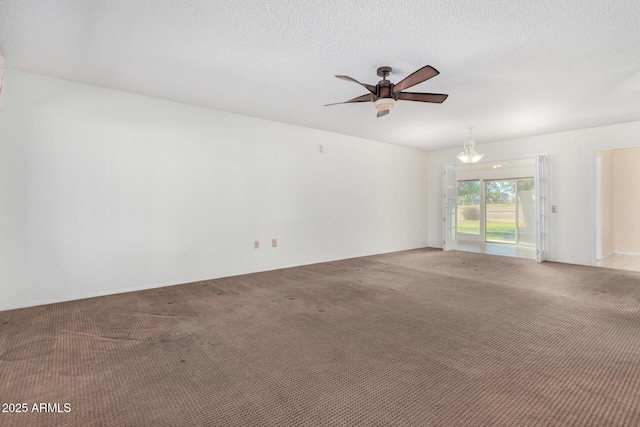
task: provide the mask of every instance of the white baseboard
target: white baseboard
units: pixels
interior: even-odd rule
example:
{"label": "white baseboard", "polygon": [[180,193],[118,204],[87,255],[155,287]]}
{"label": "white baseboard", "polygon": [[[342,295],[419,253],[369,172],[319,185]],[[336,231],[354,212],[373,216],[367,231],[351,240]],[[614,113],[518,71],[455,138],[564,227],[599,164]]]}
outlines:
{"label": "white baseboard", "polygon": [[636,256],[640,256],[640,253],[629,252],[615,251],[613,253],[621,255]]}
{"label": "white baseboard", "polygon": [[78,300],[139,291],[151,289],[185,284],[202,281],[219,279],[241,275],[258,273],[277,270],[330,262],[335,262],[349,259],[366,257],[391,253],[421,249],[425,249],[428,247],[421,245],[419,246],[404,248],[400,248],[379,252],[373,252],[345,258],[333,258],[322,260],[306,262],[301,264],[287,264],[279,266],[274,266],[259,270],[241,270],[221,276],[214,276],[199,278],[192,277],[177,281],[165,282],[136,286],[120,289],[113,289],[76,295],[72,295],[51,299],[30,301],[26,304],[8,305],[0,305],[0,312],[5,311],[38,306]]}

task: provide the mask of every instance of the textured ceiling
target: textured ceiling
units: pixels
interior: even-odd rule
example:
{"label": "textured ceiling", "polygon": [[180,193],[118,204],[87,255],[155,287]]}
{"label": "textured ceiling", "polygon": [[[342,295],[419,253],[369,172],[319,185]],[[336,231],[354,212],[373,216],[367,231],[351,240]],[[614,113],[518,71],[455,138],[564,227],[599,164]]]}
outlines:
{"label": "textured ceiling", "polygon": [[[308,0],[236,1],[181,0],[0,0],[0,48],[5,55],[6,67],[80,82],[396,144],[429,149],[459,146],[468,135],[467,126],[475,126],[474,137],[480,143],[640,119],[640,2],[636,0],[541,0],[443,1],[425,0]],[[385,117],[376,119],[373,104],[364,103],[322,107],[328,103],[343,101],[367,93],[361,86],[334,78],[339,73],[374,85],[380,78],[375,74],[377,66],[390,65],[395,69],[390,81],[396,82],[427,63],[442,74],[411,89],[417,92],[447,93],[450,97],[441,105],[402,101]]]}

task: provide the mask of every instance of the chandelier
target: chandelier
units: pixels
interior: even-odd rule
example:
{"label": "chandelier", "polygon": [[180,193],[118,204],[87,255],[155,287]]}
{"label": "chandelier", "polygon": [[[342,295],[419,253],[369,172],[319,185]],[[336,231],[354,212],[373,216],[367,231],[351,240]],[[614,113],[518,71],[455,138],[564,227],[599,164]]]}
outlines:
{"label": "chandelier", "polygon": [[469,139],[464,142],[464,150],[466,151],[459,153],[461,154],[456,157],[460,160],[465,163],[477,163],[480,159],[484,157],[484,154],[478,154],[475,150],[475,142],[472,138],[471,134],[473,127],[468,127],[470,135]]}

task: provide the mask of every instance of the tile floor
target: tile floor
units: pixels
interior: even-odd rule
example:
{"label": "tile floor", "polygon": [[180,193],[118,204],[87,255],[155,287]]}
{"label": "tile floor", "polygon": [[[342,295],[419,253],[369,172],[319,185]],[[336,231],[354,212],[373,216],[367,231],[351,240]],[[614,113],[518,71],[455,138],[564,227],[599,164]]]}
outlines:
{"label": "tile floor", "polygon": [[608,256],[602,260],[597,262],[596,266],[615,269],[619,269],[632,271],[636,271],[640,272],[640,255],[631,255],[615,253]]}
{"label": "tile floor", "polygon": [[496,255],[531,259],[535,260],[536,256],[536,251],[534,247],[522,246],[511,244],[506,244],[483,242],[461,241],[457,241],[457,250],[462,251],[478,253],[483,253]]}
{"label": "tile floor", "polygon": [[[471,252],[530,259],[535,259],[535,248],[510,244],[505,244],[484,242],[458,241],[457,246],[457,250]],[[640,272],[640,255],[634,255],[614,253],[602,260],[597,262],[596,266],[600,267]]]}

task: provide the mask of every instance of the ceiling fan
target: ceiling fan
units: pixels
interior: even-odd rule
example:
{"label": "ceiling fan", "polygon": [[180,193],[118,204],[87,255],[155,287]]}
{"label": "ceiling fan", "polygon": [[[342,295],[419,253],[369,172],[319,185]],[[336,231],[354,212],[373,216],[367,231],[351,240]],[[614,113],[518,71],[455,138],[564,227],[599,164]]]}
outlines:
{"label": "ceiling fan", "polygon": [[327,106],[349,103],[366,102],[373,102],[376,109],[378,110],[377,117],[381,117],[387,115],[390,109],[394,107],[397,100],[402,100],[435,103],[443,103],[449,95],[445,94],[402,92],[402,91],[418,84],[438,75],[440,73],[434,68],[428,65],[419,69],[396,84],[390,82],[387,78],[392,72],[392,68],[388,66],[382,66],[377,69],[377,75],[384,78],[374,86],[362,83],[348,76],[340,75],[336,75],[337,78],[359,84],[371,92],[344,102],[335,103],[324,105]]}

